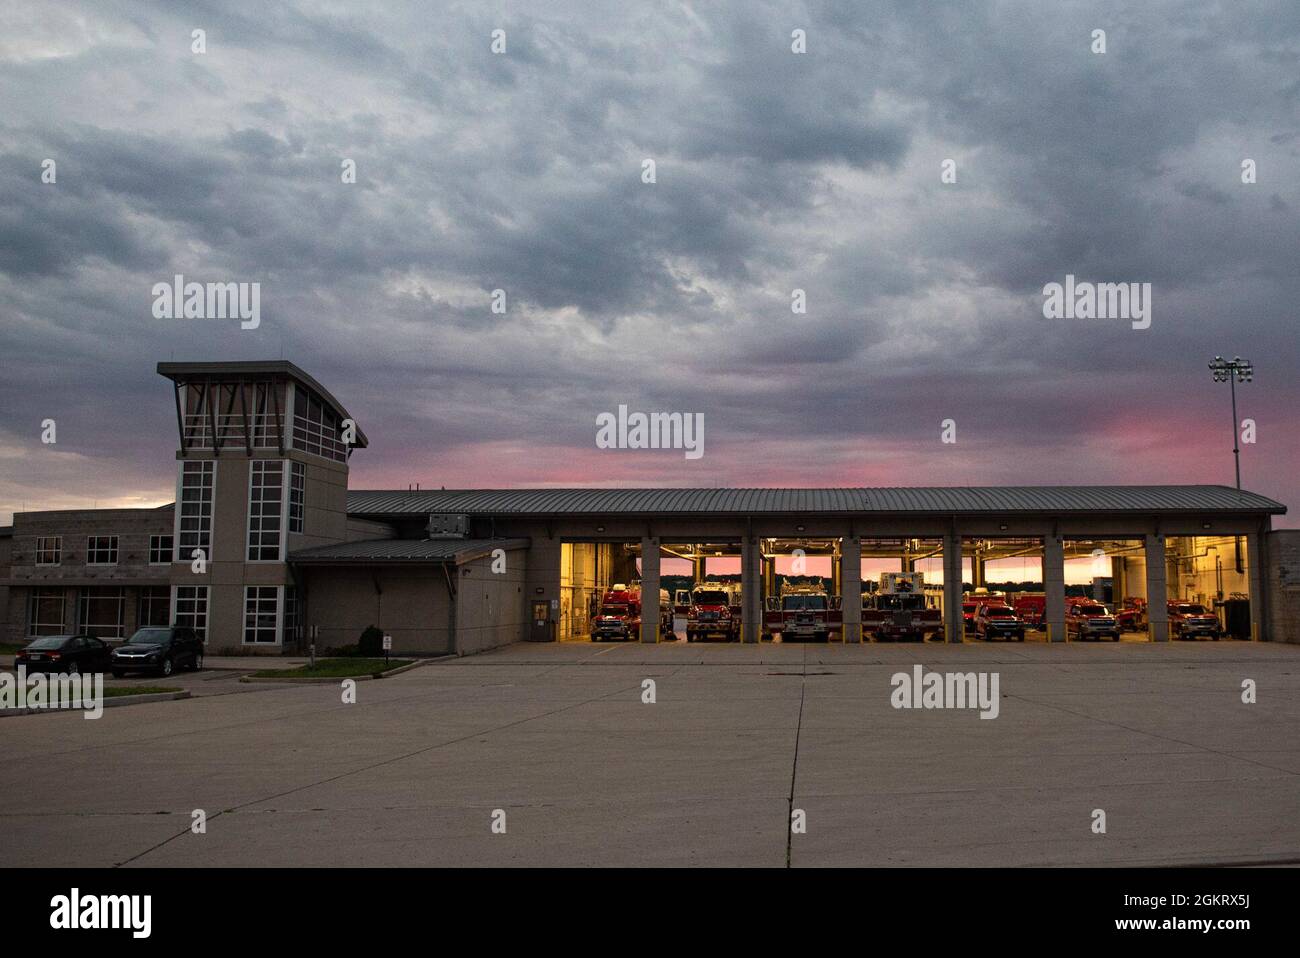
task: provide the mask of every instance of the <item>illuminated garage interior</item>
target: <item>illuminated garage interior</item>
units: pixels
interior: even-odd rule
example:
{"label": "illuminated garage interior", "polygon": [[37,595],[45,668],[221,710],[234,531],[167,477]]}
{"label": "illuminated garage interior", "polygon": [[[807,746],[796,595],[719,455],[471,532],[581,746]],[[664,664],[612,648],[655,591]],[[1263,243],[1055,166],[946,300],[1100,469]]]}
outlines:
{"label": "illuminated garage interior", "polygon": [[[1060,539],[1061,583],[1065,603],[1061,621],[1064,641],[1076,638],[1064,623],[1069,607],[1087,597],[1118,616],[1123,641],[1150,641],[1146,537],[1064,537]],[[1165,536],[1164,563],[1167,603],[1183,602],[1217,618],[1221,639],[1248,639],[1253,635],[1250,617],[1251,581],[1245,536],[1188,536]],[[769,621],[787,593],[826,593],[830,641],[844,641],[846,617],[842,616],[845,537],[799,534],[758,537],[760,608]],[[641,585],[643,541],[564,541],[560,548],[559,607],[556,611],[556,636],[561,641],[590,641],[604,594],[618,586]],[[962,602],[966,609],[997,600],[1035,610],[1045,604],[1044,567],[1045,536],[963,536],[960,541]],[[707,540],[659,542],[659,594],[673,609],[662,613],[658,641],[686,640],[689,595],[695,587],[724,585],[742,593],[742,542],[713,536]],[[859,537],[859,578],[864,607],[869,605],[884,573],[920,572],[931,606],[944,609],[944,537]],[[1055,640],[1045,614],[1041,627],[1030,612],[1026,641]],[[757,641],[781,641],[781,632],[767,622]],[[967,642],[978,639],[965,622],[962,635]],[[1173,633],[1178,633],[1179,611],[1175,610]]]}

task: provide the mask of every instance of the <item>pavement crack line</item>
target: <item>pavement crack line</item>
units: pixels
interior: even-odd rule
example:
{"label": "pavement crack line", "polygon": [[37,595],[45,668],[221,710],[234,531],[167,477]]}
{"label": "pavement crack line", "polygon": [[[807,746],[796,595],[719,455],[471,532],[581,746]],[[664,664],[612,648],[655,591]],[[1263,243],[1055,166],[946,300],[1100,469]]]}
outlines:
{"label": "pavement crack line", "polygon": [[[248,801],[217,812],[206,819],[209,823],[227,813],[231,813],[311,788],[332,783],[348,777],[400,762],[418,755],[460,743],[481,736],[494,734],[529,722],[559,714],[569,710],[582,707],[622,693],[640,691],[640,683],[633,686],[617,689],[585,700],[548,711],[423,747],[366,766],[341,773]],[[115,868],[130,864],[190,833],[189,827],[128,858],[115,864]]]}
{"label": "pavement crack line", "polygon": [[802,721],[806,691],[807,663],[807,645],[803,647],[800,702],[796,727],[796,732],[786,824],[786,844],[785,865],[787,869],[791,867],[794,805]]}

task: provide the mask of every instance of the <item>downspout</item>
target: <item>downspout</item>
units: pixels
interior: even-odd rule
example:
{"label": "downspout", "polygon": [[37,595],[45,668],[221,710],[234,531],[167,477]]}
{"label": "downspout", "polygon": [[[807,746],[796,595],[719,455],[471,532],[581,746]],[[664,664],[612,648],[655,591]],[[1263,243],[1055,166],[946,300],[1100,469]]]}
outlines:
{"label": "downspout", "polygon": [[449,652],[453,654],[460,654],[457,630],[457,618],[456,614],[457,596],[457,591],[451,575],[448,569],[448,563],[444,562],[441,564],[449,597],[448,613]]}

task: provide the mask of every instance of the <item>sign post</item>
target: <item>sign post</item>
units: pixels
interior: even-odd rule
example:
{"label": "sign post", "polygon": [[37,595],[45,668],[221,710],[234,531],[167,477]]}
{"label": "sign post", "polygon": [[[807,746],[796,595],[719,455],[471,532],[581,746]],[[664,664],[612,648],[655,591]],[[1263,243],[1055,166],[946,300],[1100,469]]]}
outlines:
{"label": "sign post", "polygon": [[392,645],[392,638],[390,634],[384,634],[383,639],[383,648],[386,667],[389,663],[389,655]]}

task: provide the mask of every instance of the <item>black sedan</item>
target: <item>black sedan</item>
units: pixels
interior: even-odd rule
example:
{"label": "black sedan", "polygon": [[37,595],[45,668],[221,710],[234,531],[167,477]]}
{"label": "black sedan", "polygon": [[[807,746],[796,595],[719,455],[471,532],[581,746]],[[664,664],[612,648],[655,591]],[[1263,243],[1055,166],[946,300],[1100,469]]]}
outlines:
{"label": "black sedan", "polygon": [[149,627],[140,629],[127,642],[113,649],[110,662],[112,674],[118,678],[129,672],[146,672],[169,676],[176,668],[187,667],[201,670],[203,662],[203,642],[190,627]]}
{"label": "black sedan", "polygon": [[104,672],[110,666],[110,647],[100,639],[86,634],[44,636],[36,639],[15,654],[15,668],[23,665],[28,673],[41,672],[68,674]]}

